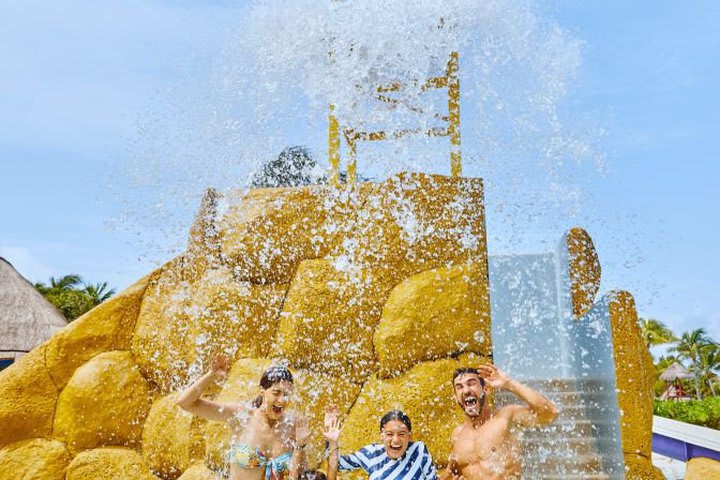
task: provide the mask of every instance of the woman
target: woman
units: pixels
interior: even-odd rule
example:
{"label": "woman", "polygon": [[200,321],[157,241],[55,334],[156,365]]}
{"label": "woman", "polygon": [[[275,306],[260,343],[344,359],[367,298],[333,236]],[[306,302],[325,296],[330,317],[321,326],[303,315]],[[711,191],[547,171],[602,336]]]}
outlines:
{"label": "woman", "polygon": [[430,453],[423,442],[412,442],[412,425],[409,417],[399,410],[394,410],[385,414],[380,421],[380,443],[365,446],[355,453],[347,455],[339,455],[339,438],[341,430],[337,416],[331,413],[327,414],[325,419],[326,431],[324,435],[328,441],[328,480],[335,480],[337,476],[337,471],[348,471],[362,468],[369,476],[369,480],[437,480],[437,476]]}
{"label": "woman", "polygon": [[260,381],[260,393],[251,404],[218,402],[200,397],[208,385],[216,379],[222,380],[226,377],[229,365],[227,357],[216,354],[211,360],[211,369],[183,392],[176,403],[186,411],[210,420],[225,421],[236,431],[226,458],[230,468],[230,480],[295,480],[303,469],[305,461],[304,449],[310,435],[306,419],[286,412],[293,390],[293,376],[286,367],[274,366],[265,371]]}

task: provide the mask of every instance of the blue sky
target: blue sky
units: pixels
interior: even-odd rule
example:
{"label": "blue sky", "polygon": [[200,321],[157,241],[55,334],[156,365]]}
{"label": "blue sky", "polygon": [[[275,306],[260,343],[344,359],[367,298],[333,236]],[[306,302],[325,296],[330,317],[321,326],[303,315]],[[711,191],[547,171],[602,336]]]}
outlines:
{"label": "blue sky", "polygon": [[[0,141],[0,253],[33,282],[68,273],[80,273],[89,281],[106,281],[122,289],[172,255],[172,246],[148,224],[136,230],[122,228],[127,203],[158,202],[148,191],[136,192],[118,178],[128,174],[127,157],[138,141],[138,122],[151,120],[178,79],[199,85],[211,72],[241,10],[229,2],[171,2],[137,1],[3,2],[0,6]],[[710,1],[689,3],[552,0],[538,3],[538,8],[582,41],[582,64],[563,106],[577,117],[589,118],[605,132],[600,143],[606,162],[605,174],[584,174],[578,182],[583,200],[576,216],[561,220],[562,228],[580,224],[593,235],[603,266],[603,291],[620,288],[634,292],[641,315],[659,318],[677,331],[704,326],[720,340],[720,310],[717,305],[720,263],[717,252],[720,163],[716,161],[720,128],[720,95],[716,92],[720,75],[720,4]],[[562,229],[532,236],[541,251],[561,236]],[[183,233],[188,226],[173,218],[172,227]],[[188,194],[190,204],[197,199],[197,188]]]}

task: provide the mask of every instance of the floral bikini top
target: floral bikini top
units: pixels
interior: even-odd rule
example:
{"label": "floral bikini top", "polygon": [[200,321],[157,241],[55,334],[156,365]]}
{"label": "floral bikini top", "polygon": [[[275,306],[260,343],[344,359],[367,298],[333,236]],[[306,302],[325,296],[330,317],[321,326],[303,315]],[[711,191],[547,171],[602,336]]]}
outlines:
{"label": "floral bikini top", "polygon": [[236,465],[241,468],[254,468],[265,467],[265,480],[280,480],[285,477],[289,469],[289,464],[292,457],[292,451],[288,451],[277,457],[272,459],[259,449],[248,446],[250,445],[232,444],[225,458],[228,463]]}

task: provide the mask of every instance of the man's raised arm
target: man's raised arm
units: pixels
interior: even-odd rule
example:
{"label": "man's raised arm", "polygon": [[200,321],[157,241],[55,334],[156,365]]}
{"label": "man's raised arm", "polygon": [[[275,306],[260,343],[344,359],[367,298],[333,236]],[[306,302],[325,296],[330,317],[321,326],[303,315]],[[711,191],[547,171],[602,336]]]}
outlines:
{"label": "man's raised arm", "polygon": [[511,408],[513,422],[519,424],[527,426],[535,426],[544,425],[550,423],[556,419],[558,415],[558,411],[554,403],[537,391],[509,377],[493,365],[481,365],[478,369],[479,373],[485,380],[488,385],[495,389],[501,388],[511,392],[523,400],[528,403],[527,407],[518,405]]}

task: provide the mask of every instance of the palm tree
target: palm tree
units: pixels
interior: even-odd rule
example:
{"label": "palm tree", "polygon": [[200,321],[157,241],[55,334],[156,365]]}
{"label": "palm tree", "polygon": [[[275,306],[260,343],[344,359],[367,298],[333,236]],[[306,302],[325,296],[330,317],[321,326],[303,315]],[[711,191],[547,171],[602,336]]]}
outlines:
{"label": "palm tree", "polygon": [[691,370],[694,376],[697,400],[702,400],[702,394],[700,388],[700,380],[701,364],[700,356],[703,349],[713,343],[710,339],[703,328],[699,328],[691,331],[683,333],[677,344],[669,349],[671,352],[675,352],[679,358],[689,360],[691,364]]}
{"label": "palm tree", "polygon": [[65,291],[72,290],[82,282],[81,276],[76,274],[70,274],[58,278],[54,277],[50,277],[49,285],[39,282],[35,284],[35,288],[43,294],[54,293],[59,293]]}
{"label": "palm tree", "polygon": [[710,343],[700,351],[700,365],[701,371],[709,386],[713,396],[717,396],[713,384],[714,376],[716,375],[715,371],[720,369],[720,345],[714,343]]}
{"label": "palm tree", "polygon": [[108,282],[101,282],[103,283],[89,284],[85,284],[84,292],[88,297],[92,306],[96,306],[107,300],[115,294],[115,289],[108,289]]}
{"label": "palm tree", "polygon": [[51,277],[48,285],[41,282],[35,284],[35,288],[51,303],[61,311],[68,321],[72,321],[111,297],[115,293],[115,289],[108,289],[107,282],[92,284],[84,283],[81,276],[76,274],[71,274],[59,278]]}
{"label": "palm tree", "polygon": [[653,346],[672,342],[678,340],[673,333],[664,323],[654,319],[648,319],[640,318],[639,323],[644,341],[648,349]]}

